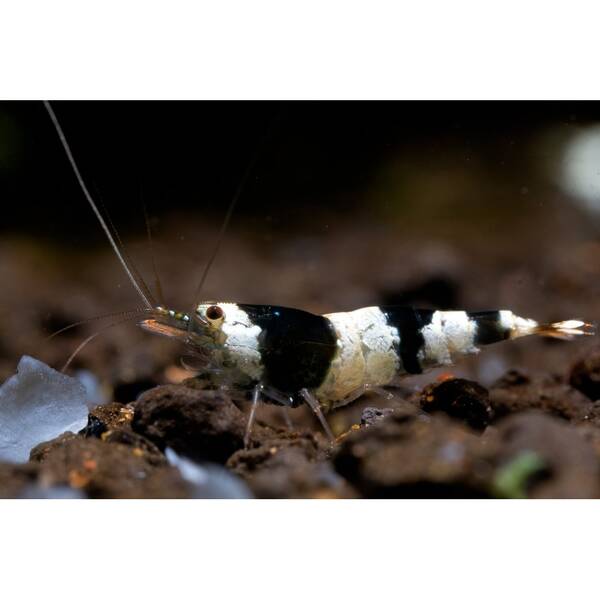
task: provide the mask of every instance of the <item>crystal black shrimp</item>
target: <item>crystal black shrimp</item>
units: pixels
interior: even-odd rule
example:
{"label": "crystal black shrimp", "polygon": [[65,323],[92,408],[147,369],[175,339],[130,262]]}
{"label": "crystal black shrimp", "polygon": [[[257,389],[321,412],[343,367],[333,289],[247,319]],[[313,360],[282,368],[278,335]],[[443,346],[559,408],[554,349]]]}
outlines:
{"label": "crystal black shrimp", "polygon": [[531,335],[539,335],[565,339],[593,333],[590,325],[580,320],[569,320],[544,325],[516,315],[511,310],[492,310],[480,312],[431,310],[401,307],[367,307],[352,311],[319,315],[293,308],[223,302],[201,302],[188,312],[179,312],[154,304],[143,281],[139,281],[123,255],[85,186],[52,108],[46,103],[47,108],[81,186],[123,267],[146,307],[139,325],[149,332],[179,339],[199,358],[211,384],[251,393],[252,405],[246,433],[248,442],[256,407],[261,398],[292,408],[306,403],[318,417],[329,437],[334,439],[323,414],[353,401],[369,390],[379,394],[387,394],[384,388],[406,375],[417,374],[434,367],[449,365],[462,356],[479,352],[485,345]]}

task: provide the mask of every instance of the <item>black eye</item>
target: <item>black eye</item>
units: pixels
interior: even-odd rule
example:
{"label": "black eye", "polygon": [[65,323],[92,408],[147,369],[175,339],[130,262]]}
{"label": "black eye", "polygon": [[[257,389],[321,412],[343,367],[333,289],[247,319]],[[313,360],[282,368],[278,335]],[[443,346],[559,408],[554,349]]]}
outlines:
{"label": "black eye", "polygon": [[212,305],[207,308],[206,313],[206,317],[210,320],[217,320],[221,319],[224,315],[222,308],[216,305]]}

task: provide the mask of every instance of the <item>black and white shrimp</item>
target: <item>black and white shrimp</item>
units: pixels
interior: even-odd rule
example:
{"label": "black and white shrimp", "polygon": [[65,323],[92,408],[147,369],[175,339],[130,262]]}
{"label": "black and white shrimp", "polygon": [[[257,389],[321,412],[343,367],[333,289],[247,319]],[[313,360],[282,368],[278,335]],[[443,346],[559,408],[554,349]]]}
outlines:
{"label": "black and white shrimp", "polygon": [[486,345],[531,335],[539,335],[565,339],[593,333],[590,324],[575,319],[546,324],[518,316],[509,310],[467,311],[447,311],[389,306],[372,306],[351,311],[319,315],[295,308],[213,301],[195,303],[190,311],[176,311],[154,303],[145,285],[138,278],[119,248],[84,184],[52,108],[45,103],[81,186],[125,271],[146,306],[139,323],[144,330],[180,340],[199,360],[207,378],[217,387],[226,387],[252,394],[252,406],[246,434],[248,440],[257,404],[261,398],[292,408],[306,403],[319,418],[327,434],[334,439],[323,414],[355,400],[368,390],[387,395],[385,387],[408,375],[421,373],[428,369],[452,364],[462,356],[477,353]]}
{"label": "black and white shrimp", "polygon": [[318,315],[298,309],[277,306],[211,302],[198,304],[193,315],[158,307],[152,316],[141,321],[141,326],[148,331],[180,339],[205,360],[217,386],[223,383],[252,391],[254,404],[263,395],[285,406],[294,407],[306,402],[326,426],[322,413],[348,404],[369,390],[385,394],[383,388],[408,375],[421,373],[428,369],[452,364],[462,356],[479,352],[482,346],[529,335],[542,335],[567,339],[590,332],[588,324],[578,320],[569,320],[545,325],[517,316],[511,310],[494,310],[479,312],[430,310],[401,307],[365,307],[353,311]]}

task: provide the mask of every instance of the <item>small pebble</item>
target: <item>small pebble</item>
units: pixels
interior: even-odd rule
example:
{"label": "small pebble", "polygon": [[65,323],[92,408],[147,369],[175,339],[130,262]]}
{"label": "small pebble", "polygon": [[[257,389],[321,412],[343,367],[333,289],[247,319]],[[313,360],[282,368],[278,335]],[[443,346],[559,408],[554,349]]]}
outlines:
{"label": "small pebble", "polygon": [[361,426],[369,426],[383,419],[388,415],[393,413],[395,411],[391,408],[386,408],[368,407],[363,410],[361,417]]}
{"label": "small pebble", "polygon": [[489,400],[489,395],[487,389],[475,382],[464,379],[456,378],[432,384],[423,389],[420,398],[420,407],[428,413],[443,412],[452,417],[463,421],[475,429],[484,429],[493,417],[493,413]]}
{"label": "small pebble", "polygon": [[600,349],[591,352],[584,358],[573,365],[570,375],[569,380],[570,385],[580,391],[592,400],[596,400],[600,399]]}

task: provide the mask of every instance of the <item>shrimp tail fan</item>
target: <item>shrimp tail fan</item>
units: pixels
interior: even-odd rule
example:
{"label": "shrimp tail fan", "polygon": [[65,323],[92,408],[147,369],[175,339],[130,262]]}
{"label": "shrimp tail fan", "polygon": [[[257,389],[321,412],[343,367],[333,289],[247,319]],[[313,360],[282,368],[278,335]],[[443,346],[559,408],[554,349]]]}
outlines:
{"label": "shrimp tail fan", "polygon": [[579,320],[572,319],[548,324],[542,324],[537,326],[532,333],[543,336],[566,340],[571,340],[577,336],[586,335],[595,335],[595,328],[592,324]]}

